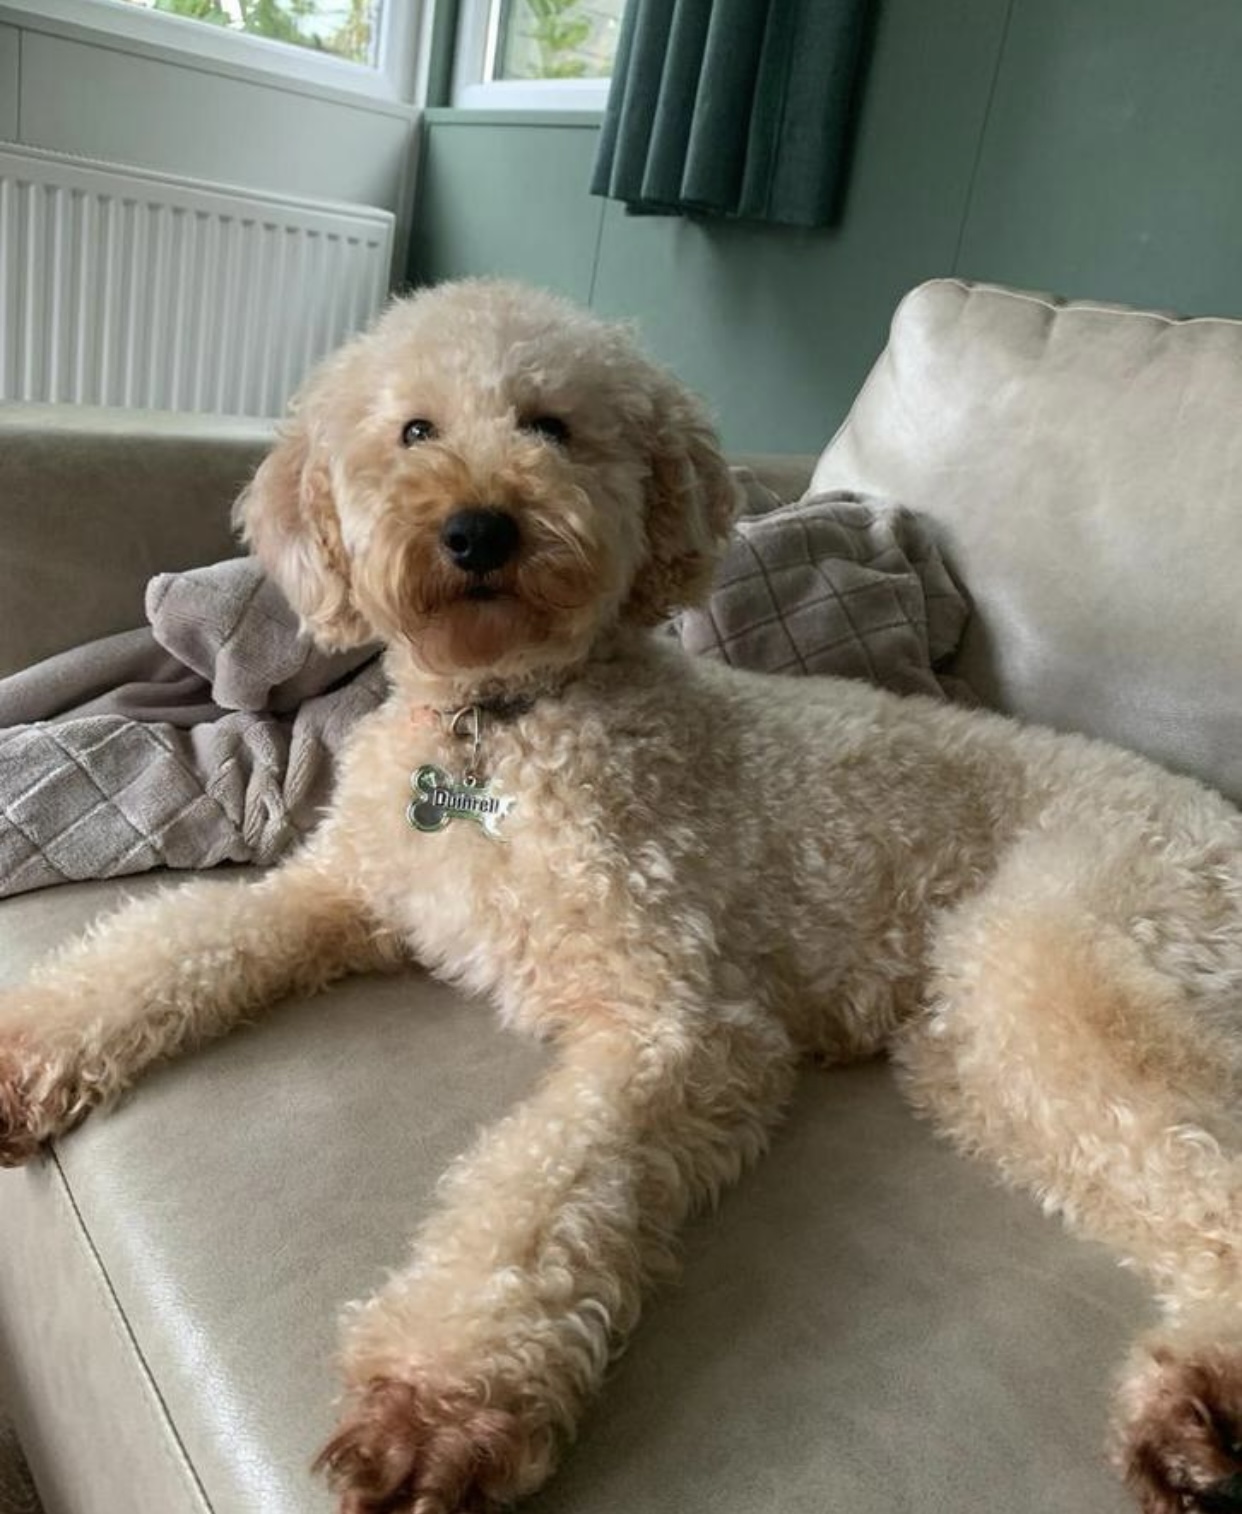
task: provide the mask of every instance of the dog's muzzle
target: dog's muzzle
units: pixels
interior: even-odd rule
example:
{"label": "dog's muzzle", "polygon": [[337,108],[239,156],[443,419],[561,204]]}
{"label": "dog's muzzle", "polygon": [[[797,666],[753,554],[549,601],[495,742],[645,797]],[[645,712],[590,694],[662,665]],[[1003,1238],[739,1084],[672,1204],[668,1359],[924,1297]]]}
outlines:
{"label": "dog's muzzle", "polygon": [[453,565],[465,573],[481,577],[502,567],[516,555],[520,541],[518,525],[513,516],[501,509],[485,507],[458,510],[444,522],[440,535],[441,548]]}

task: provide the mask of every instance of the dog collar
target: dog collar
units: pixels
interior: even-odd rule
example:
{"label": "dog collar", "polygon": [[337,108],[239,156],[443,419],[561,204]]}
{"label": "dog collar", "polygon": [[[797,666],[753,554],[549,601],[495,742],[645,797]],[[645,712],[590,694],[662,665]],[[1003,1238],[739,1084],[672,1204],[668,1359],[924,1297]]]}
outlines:
{"label": "dog collar", "polygon": [[[499,695],[479,700],[466,709],[472,709],[482,716],[505,723],[512,721],[528,713],[534,707],[536,700],[533,694],[523,695]],[[440,712],[451,721],[458,712]]]}

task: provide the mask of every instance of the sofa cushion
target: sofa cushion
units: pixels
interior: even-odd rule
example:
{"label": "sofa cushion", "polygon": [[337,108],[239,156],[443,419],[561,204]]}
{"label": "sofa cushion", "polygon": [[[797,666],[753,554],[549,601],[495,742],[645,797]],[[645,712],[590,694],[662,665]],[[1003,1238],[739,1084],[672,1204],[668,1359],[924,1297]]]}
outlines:
{"label": "sofa cushion", "polygon": [[951,568],[973,603],[973,614],[954,668],[986,703],[1034,721],[1108,738],[1197,776],[1242,801],[1242,429],[1242,321],[1178,318],[941,279],[912,291],[894,317],[890,340],[846,420],[819,460],[811,490],[851,489],[896,497],[931,520]]}
{"label": "sofa cushion", "polygon": [[[332,1419],[334,1321],[341,1302],[371,1291],[402,1258],[447,1161],[534,1085],[548,1054],[494,1028],[490,1014],[420,976],[352,980],[312,1000],[285,1003],[254,1026],[148,1076],[116,1110],[93,1118],[30,1169],[0,1174],[0,1355],[49,1514],[329,1514],[335,1505],[307,1468]],[[1049,1510],[1128,1514],[1128,1501],[1101,1458],[1111,1370],[1146,1314],[1139,1285],[1098,1248],[1071,1241],[1027,1199],[999,1190],[988,1169],[962,1161],[909,1116],[879,1063],[835,1071],[810,1071],[766,1161],[687,1234],[685,1279],[656,1300],[556,1479],[526,1506],[534,1514],[680,1514],[847,1508],[854,1514],[1040,1514]],[[83,883],[0,904],[0,976],[8,980],[123,892],[117,885]],[[140,894],[162,880],[146,878],[123,889]]]}

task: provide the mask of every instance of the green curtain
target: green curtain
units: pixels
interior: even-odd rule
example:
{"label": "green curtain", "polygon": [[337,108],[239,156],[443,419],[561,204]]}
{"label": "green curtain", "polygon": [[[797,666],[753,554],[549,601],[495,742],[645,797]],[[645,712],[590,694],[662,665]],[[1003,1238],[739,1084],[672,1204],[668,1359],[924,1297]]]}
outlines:
{"label": "green curtain", "polygon": [[834,216],[843,179],[851,118],[871,0],[629,0],[622,24],[611,87],[590,192],[623,201],[636,213],[714,215],[807,227],[828,224]]}

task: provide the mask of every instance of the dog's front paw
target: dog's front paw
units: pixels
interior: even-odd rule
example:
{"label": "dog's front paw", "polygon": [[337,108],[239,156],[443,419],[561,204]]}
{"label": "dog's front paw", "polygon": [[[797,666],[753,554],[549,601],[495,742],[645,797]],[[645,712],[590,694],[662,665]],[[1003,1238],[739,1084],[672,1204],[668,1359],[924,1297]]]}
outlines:
{"label": "dog's front paw", "polygon": [[1140,1353],[1123,1380],[1119,1401],[1114,1460],[1145,1514],[1242,1514],[1242,1350],[1224,1347],[1200,1347],[1187,1353],[1161,1342]]}
{"label": "dog's front paw", "polygon": [[36,1125],[32,1101],[32,1082],[28,1057],[15,1042],[7,1044],[0,1040],[0,1167],[16,1167],[28,1161],[38,1150],[41,1138],[35,1133]]}
{"label": "dog's front paw", "polygon": [[413,1374],[410,1379],[376,1378],[350,1399],[337,1432],[315,1461],[340,1499],[340,1514],[482,1514],[540,1486],[552,1470],[555,1448],[553,1431],[514,1410],[487,1403],[476,1393]]}
{"label": "dog's front paw", "polygon": [[81,1121],[98,1100],[98,1088],[63,1046],[58,1047],[31,1028],[32,993],[21,992],[20,1007],[27,1012],[21,1020],[6,1014],[12,995],[0,996],[0,1167],[16,1167],[29,1161],[46,1141],[69,1130]]}

